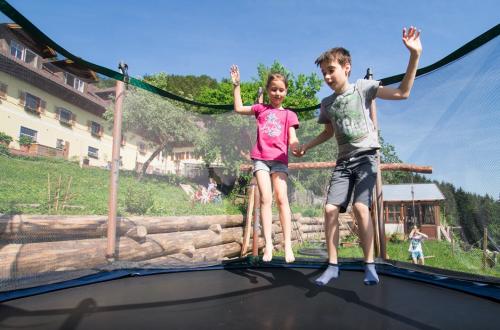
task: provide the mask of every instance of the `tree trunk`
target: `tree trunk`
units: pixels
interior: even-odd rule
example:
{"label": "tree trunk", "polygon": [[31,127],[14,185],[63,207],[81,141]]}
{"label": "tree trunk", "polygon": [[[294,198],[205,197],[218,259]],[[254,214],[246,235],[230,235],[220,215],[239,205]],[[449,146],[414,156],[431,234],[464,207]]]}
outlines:
{"label": "tree trunk", "polygon": [[140,181],[146,172],[149,165],[152,161],[161,151],[165,149],[167,144],[162,144],[156,149],[146,161],[143,165],[138,177],[139,182]]}

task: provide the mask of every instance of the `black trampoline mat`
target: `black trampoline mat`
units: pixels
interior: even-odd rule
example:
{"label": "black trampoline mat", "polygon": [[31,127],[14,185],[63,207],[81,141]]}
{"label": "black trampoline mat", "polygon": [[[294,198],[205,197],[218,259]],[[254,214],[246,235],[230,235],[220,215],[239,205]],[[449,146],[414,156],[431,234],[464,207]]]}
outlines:
{"label": "black trampoline mat", "polygon": [[72,288],[10,301],[0,304],[0,329],[241,329],[377,329],[500,329],[500,304],[486,299],[424,283],[382,275],[379,286],[365,286],[362,281],[364,273],[355,271],[342,271],[340,279],[325,287],[319,288],[311,282],[321,272],[315,269],[273,268],[259,269],[195,271],[176,273],[131,277]]}

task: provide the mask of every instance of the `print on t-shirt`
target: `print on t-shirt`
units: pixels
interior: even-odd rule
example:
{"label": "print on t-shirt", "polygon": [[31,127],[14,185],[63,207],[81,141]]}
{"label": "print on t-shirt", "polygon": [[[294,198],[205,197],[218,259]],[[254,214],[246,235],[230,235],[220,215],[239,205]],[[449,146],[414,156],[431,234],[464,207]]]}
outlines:
{"label": "print on t-shirt", "polygon": [[262,129],[262,132],[267,134],[267,135],[271,137],[275,137],[280,135],[282,130],[282,126],[280,122],[275,113],[271,112],[266,118],[266,121]]}
{"label": "print on t-shirt", "polygon": [[335,121],[336,126],[343,134],[346,141],[340,141],[343,143],[356,141],[368,135],[369,131],[365,119],[363,111],[362,100],[358,92],[356,90],[352,93],[338,96],[337,98],[327,110],[329,114]]}

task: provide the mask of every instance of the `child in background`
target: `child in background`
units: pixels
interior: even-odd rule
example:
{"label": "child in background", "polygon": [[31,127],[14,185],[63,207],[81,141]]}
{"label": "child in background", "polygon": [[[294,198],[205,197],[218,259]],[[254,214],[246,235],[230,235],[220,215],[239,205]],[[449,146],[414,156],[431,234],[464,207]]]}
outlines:
{"label": "child in background", "polygon": [[288,83],[284,75],[277,73],[271,73],[268,78],[266,88],[269,98],[270,104],[255,104],[251,106],[243,106],[240,87],[240,74],[238,66],[232,65],[230,71],[233,86],[234,108],[236,113],[244,115],[254,115],[257,121],[257,140],[250,154],[253,161],[253,172],[257,180],[257,184],[260,194],[260,202],[261,216],[265,242],[263,261],[268,262],[272,260],[273,249],[272,234],[272,198],[274,187],[274,195],[279,214],[284,237],[285,259],[288,264],[295,260],[291,243],[291,211],[289,205],[287,193],[288,159],[288,151],[289,145],[295,153],[299,144],[295,130],[299,125],[297,115],[290,110],[282,108],[282,104],[287,93]]}
{"label": "child in background", "polygon": [[422,242],[423,240],[428,238],[429,237],[425,234],[419,231],[418,227],[415,225],[409,235],[410,243],[408,251],[409,251],[414,264],[419,264],[423,265],[425,264],[423,251],[422,248]]}

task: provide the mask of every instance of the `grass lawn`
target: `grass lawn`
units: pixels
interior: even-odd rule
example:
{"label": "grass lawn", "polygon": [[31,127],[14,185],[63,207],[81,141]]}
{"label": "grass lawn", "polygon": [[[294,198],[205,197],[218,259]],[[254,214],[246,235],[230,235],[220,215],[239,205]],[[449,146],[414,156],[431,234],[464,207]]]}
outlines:
{"label": "grass lawn", "polygon": [[[55,214],[92,214],[103,215],[107,214],[109,179],[110,171],[103,169],[90,167],[81,169],[76,163],[62,160],[43,158],[25,158],[0,156],[0,213]],[[145,215],[201,215],[224,214],[241,214],[241,210],[226,198],[219,204],[209,204],[191,203],[188,197],[178,185],[182,178],[171,176],[146,176],[140,183],[136,180],[133,173],[129,171],[121,171],[119,179],[118,213],[122,215],[130,214],[126,209],[126,194],[132,188],[134,192],[132,196],[135,200],[146,200],[148,195],[153,200]],[[78,206],[76,208],[68,208],[54,212],[55,201],[54,197],[49,204],[48,190],[48,179],[50,175],[52,197],[57,187],[61,186],[60,205],[64,198],[71,177],[70,196],[66,204]],[[62,183],[59,185],[59,176]]]}
{"label": "grass lawn", "polygon": [[[452,254],[451,244],[445,241],[429,240],[423,243],[424,255],[430,257],[425,259],[425,264],[428,266],[467,273],[497,277],[500,277],[500,263],[492,268],[487,267],[483,270],[482,263],[482,251],[478,249],[473,249],[469,251],[464,251],[456,246]],[[387,247],[388,259],[406,262],[412,262],[409,257],[408,248],[408,242],[402,242],[396,243],[392,242],[388,242]],[[340,247],[338,252],[340,258],[363,258],[363,253],[359,246],[353,247]],[[304,248],[317,248],[319,244],[305,243],[294,246],[294,250],[296,257],[307,258],[315,258],[307,255],[302,255],[298,252]],[[280,256],[284,256],[283,251],[276,251],[275,255]]]}

